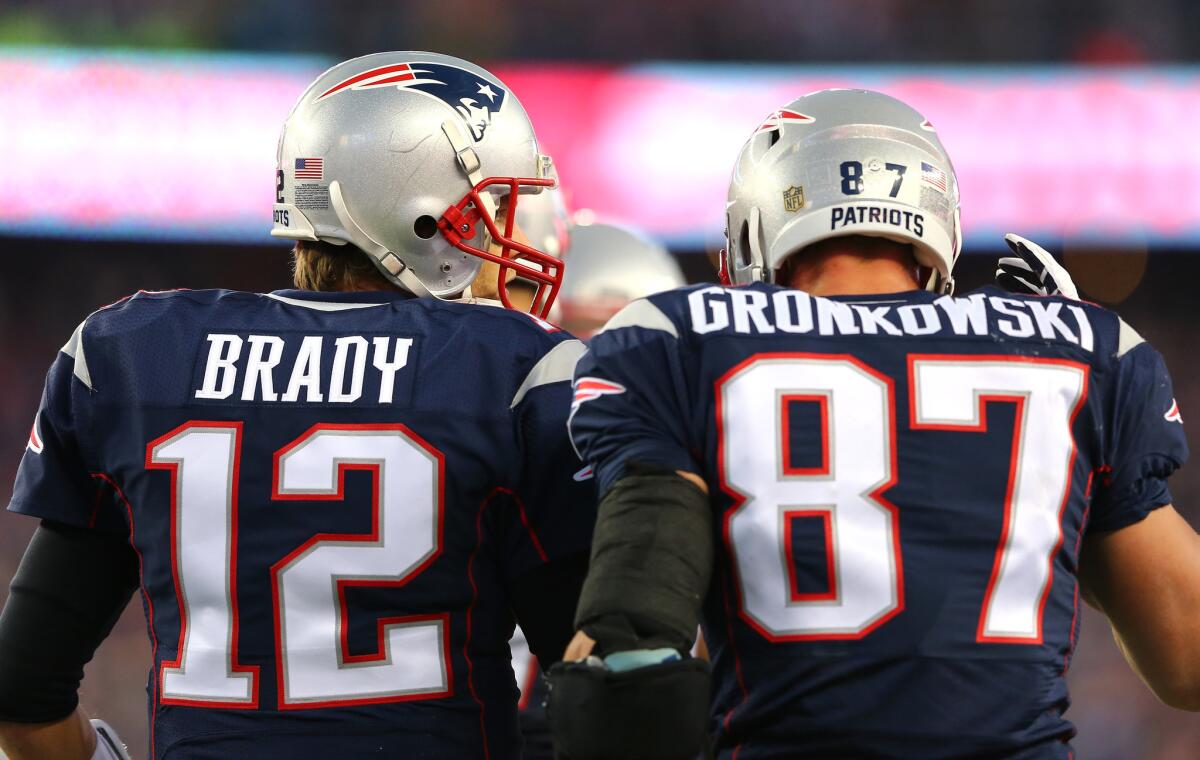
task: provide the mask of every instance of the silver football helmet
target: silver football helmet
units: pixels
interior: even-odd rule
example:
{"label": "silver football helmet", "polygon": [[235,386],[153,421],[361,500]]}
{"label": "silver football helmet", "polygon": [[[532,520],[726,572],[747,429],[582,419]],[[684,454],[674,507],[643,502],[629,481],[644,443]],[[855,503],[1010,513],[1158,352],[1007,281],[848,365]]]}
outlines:
{"label": "silver football helmet", "polygon": [[352,244],[366,252],[390,281],[420,297],[458,297],[470,286],[485,259],[500,264],[498,287],[501,300],[508,305],[505,283],[511,272],[538,285],[533,311],[545,317],[561,283],[563,267],[558,259],[512,238],[519,194],[536,193],[554,185],[548,157],[540,155],[529,117],[509,88],[484,69],[457,58],[427,52],[391,52],[368,55],[338,64],[318,77],[301,96],[284,125],[278,148],[273,236],[297,240],[319,240],[337,244]]}
{"label": "silver football helmet", "polygon": [[931,271],[927,288],[948,293],[953,289],[952,271],[961,247],[958,185],[954,169],[930,122],[910,106],[885,94],[864,90],[834,89],[805,95],[771,114],[742,148],[732,176],[727,203],[727,249],[722,255],[722,278],[734,284],[774,280],[778,268],[789,255],[812,243],[843,234],[884,237],[913,245],[918,263]]}
{"label": "silver football helmet", "polygon": [[567,331],[580,338],[589,338],[618,311],[633,300],[687,284],[686,278],[674,257],[666,248],[630,227],[609,223],[588,223],[572,226],[567,272],[564,278],[556,319]]}

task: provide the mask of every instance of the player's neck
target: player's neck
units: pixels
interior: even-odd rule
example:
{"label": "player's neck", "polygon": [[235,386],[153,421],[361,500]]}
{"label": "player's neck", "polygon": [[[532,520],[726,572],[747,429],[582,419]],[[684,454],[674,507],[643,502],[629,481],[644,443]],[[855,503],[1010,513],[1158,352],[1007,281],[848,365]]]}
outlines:
{"label": "player's neck", "polygon": [[816,296],[863,295],[894,293],[919,289],[919,271],[908,246],[878,246],[869,252],[857,247],[822,246],[820,250],[807,250],[797,256],[783,271],[780,283]]}

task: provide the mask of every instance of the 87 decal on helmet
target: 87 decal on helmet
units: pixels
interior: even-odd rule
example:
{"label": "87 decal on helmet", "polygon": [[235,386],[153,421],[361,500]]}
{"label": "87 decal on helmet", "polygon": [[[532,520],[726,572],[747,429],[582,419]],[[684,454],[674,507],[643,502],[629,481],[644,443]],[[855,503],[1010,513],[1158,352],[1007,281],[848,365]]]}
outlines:
{"label": "87 decal on helmet", "polygon": [[486,259],[499,265],[498,292],[505,305],[509,304],[505,283],[513,273],[537,286],[532,312],[546,316],[561,284],[563,267],[559,259],[514,238],[518,194],[536,193],[555,186],[549,158],[540,154],[527,114],[508,88],[486,70],[455,57],[423,52],[376,53],[339,64],[322,74],[304,93],[285,122],[278,149],[274,237],[351,244],[365,251],[390,281],[420,297],[454,298],[466,292]]}

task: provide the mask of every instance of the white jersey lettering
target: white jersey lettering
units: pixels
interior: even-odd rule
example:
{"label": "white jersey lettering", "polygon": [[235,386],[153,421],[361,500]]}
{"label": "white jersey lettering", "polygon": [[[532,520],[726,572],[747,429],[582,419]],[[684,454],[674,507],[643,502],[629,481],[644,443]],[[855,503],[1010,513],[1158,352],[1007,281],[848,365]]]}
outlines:
{"label": "white jersey lettering", "polygon": [[1047,300],[1021,299],[975,293],[961,298],[942,296],[929,303],[906,303],[900,299],[889,301],[844,301],[812,296],[797,290],[780,290],[770,293],[759,290],[710,286],[692,291],[688,296],[691,330],[701,335],[724,330],[746,335],[814,333],[823,336],[927,336],[939,333],[961,336],[986,336],[990,334],[1016,339],[1063,342],[1076,345],[1087,351],[1094,351],[1094,333],[1085,309],[1077,305]]}
{"label": "white jersey lettering", "polygon": [[332,336],[209,333],[201,345],[197,371],[198,382],[192,397],[204,401],[349,404],[362,401],[372,404],[405,403],[411,391],[412,379],[399,374],[409,365],[414,338],[354,335]]}

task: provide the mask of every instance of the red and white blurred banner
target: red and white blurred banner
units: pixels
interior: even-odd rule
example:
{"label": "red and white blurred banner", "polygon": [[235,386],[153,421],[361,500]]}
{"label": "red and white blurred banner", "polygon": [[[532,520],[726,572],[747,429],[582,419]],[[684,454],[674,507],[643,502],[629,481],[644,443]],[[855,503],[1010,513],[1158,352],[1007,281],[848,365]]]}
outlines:
{"label": "red and white blurred banner", "polygon": [[[556,159],[571,206],[626,220],[677,246],[719,246],[726,185],[736,151],[766,114],[800,94],[831,86],[877,88],[911,103],[933,121],[959,172],[967,246],[996,247],[1004,230],[1051,238],[1197,244],[1200,233],[1200,68],[826,68],[659,64],[624,67],[516,65],[492,66],[527,108],[545,148]],[[296,98],[328,61],[290,56],[172,54],[0,49],[0,144],[7,153],[0,165],[0,233],[267,242],[278,130]]]}

